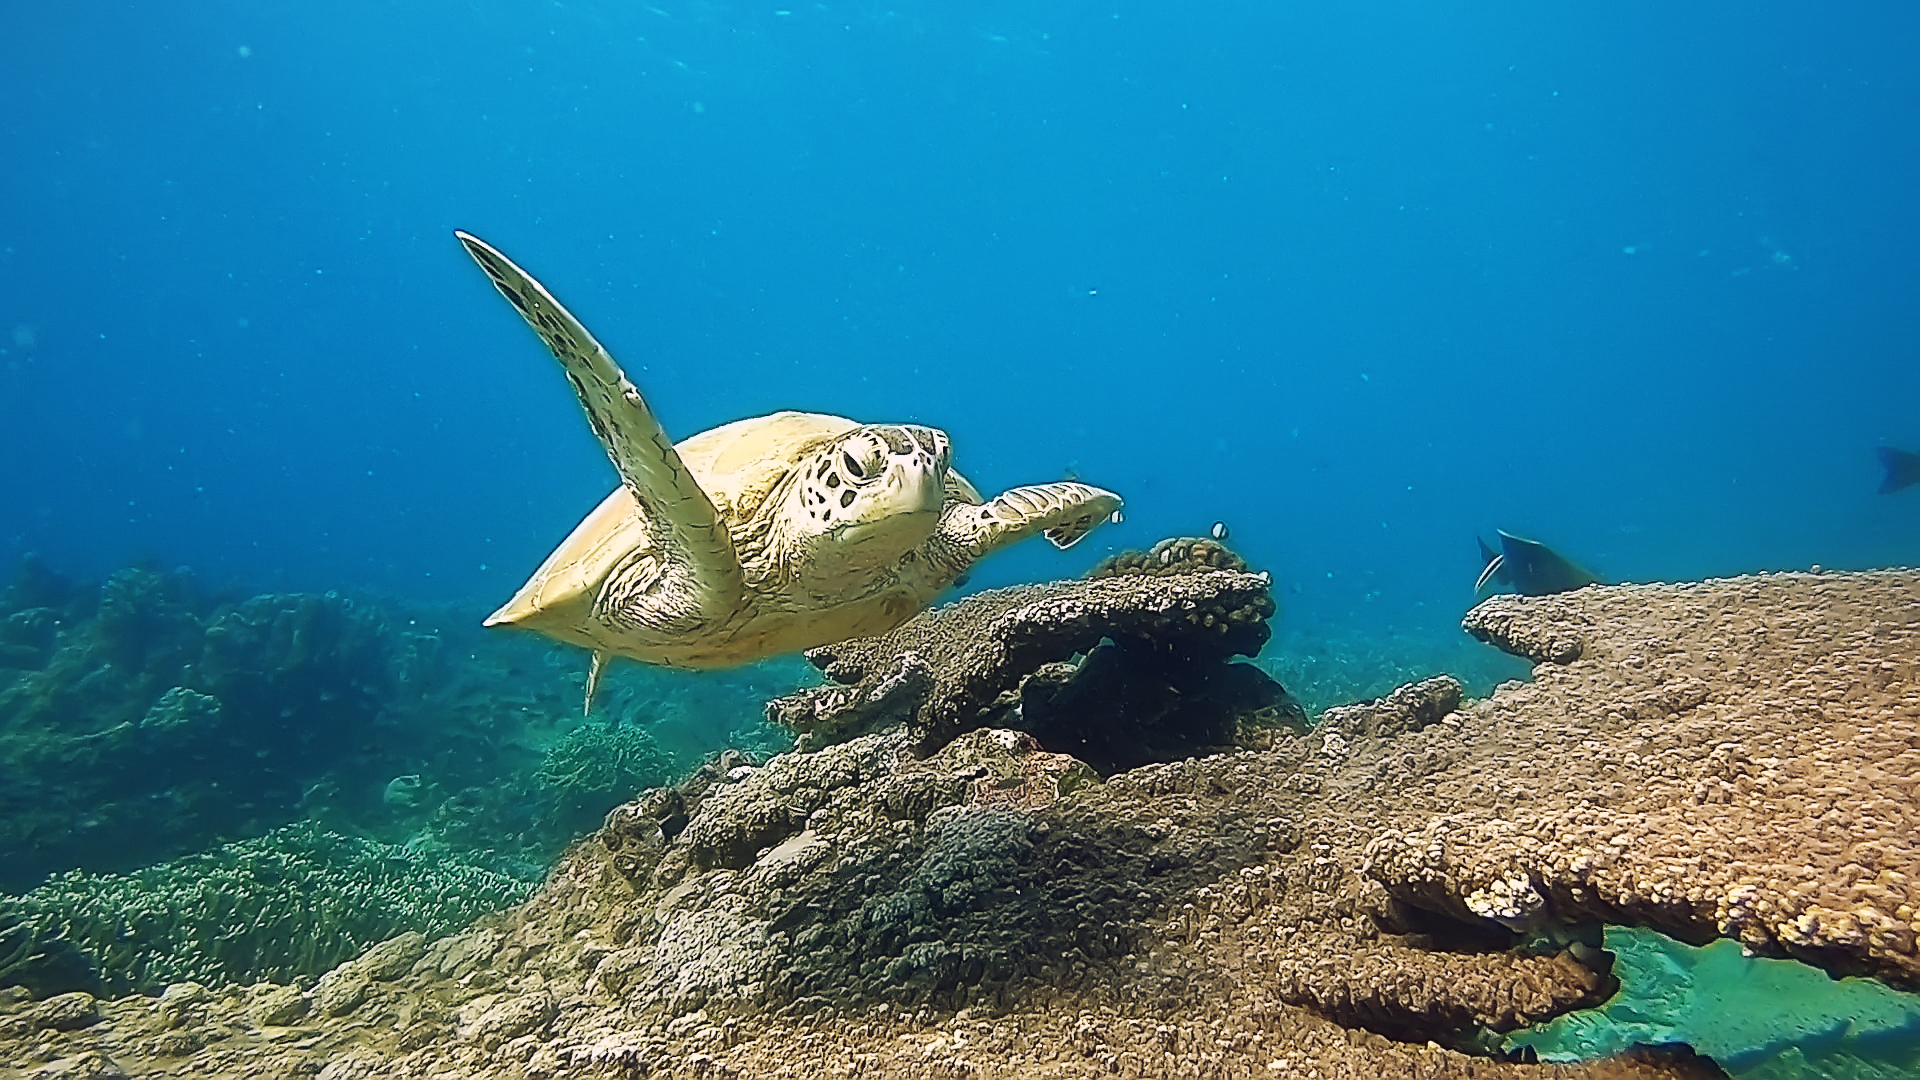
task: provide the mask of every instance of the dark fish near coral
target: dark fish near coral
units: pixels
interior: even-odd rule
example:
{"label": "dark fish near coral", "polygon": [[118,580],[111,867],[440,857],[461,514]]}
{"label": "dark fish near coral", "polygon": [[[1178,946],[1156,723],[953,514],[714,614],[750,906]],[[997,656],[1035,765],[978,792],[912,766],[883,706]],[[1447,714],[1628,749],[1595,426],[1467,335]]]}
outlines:
{"label": "dark fish near coral", "polygon": [[1573,590],[1600,581],[1597,577],[1541,543],[1498,531],[1502,550],[1496,553],[1482,540],[1478,540],[1484,567],[1475,585],[1476,594],[1492,580],[1507,585],[1525,595],[1545,595]]}
{"label": "dark fish near coral", "polygon": [[1210,531],[1210,535],[1216,541],[1223,542],[1229,538],[1229,527],[1222,521],[1216,521],[1213,525]]}
{"label": "dark fish near coral", "polygon": [[1890,494],[1916,484],[1920,484],[1920,455],[1890,447],[1877,447],[1876,452],[1885,471],[1878,493]]}

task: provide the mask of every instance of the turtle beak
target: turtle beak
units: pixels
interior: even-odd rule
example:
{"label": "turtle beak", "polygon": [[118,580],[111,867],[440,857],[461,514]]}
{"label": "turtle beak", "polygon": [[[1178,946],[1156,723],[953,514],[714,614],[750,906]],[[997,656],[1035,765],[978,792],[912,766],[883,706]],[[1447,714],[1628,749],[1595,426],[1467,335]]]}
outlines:
{"label": "turtle beak", "polygon": [[912,513],[930,512],[937,516],[944,502],[946,471],[944,460],[935,468],[918,467],[911,460],[894,462],[884,482],[888,489],[888,502],[897,508],[896,513]]}

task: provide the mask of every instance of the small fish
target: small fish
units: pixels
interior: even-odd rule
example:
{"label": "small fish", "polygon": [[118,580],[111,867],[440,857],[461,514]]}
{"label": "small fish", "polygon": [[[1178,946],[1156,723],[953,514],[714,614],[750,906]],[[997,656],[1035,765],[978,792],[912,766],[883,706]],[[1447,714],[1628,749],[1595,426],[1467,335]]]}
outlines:
{"label": "small fish", "polygon": [[1600,581],[1597,577],[1541,543],[1498,531],[1502,551],[1496,552],[1477,538],[1484,567],[1475,583],[1475,593],[1481,592],[1492,581],[1498,581],[1525,595],[1545,595],[1569,591]]}
{"label": "small fish", "polygon": [[1920,484],[1920,455],[1890,447],[1877,447],[1876,452],[1885,471],[1884,476],[1878,490],[1879,494],[1890,494],[1916,484]]}
{"label": "small fish", "polygon": [[1122,510],[1114,510],[1109,519],[1112,524],[1121,524],[1124,520],[1124,516]]}
{"label": "small fish", "polygon": [[1210,533],[1211,537],[1216,541],[1223,542],[1227,540],[1229,536],[1229,527],[1222,521],[1216,521],[1212,526]]}

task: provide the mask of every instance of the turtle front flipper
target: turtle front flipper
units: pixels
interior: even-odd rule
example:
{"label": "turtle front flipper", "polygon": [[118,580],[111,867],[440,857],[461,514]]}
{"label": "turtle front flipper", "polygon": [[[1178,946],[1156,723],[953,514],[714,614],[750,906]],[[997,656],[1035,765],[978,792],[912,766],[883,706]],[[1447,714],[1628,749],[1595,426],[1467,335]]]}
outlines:
{"label": "turtle front flipper", "polygon": [[608,456],[648,522],[656,552],[692,579],[684,583],[709,614],[733,612],[746,585],[727,529],[710,497],[687,470],[672,442],[640,394],[606,350],[542,285],[494,248],[468,233],[455,231],[462,245],[560,362]]}
{"label": "turtle front flipper", "polygon": [[1059,549],[1069,548],[1121,509],[1122,499],[1110,492],[1077,482],[1060,482],[1013,488],[982,505],[950,505],[940,524],[941,536],[960,547],[972,560],[1036,534],[1042,534]]}

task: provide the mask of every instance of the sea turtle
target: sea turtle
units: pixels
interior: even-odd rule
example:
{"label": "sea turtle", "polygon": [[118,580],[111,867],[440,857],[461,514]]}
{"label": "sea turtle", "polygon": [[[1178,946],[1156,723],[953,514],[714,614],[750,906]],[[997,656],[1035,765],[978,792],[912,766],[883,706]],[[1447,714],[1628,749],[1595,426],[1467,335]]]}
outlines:
{"label": "sea turtle", "polygon": [[1079,482],[1059,482],[1014,488],[987,502],[951,465],[947,434],[919,425],[865,424],[835,416],[789,411],[735,421],[673,444],[637,390],[602,346],[546,289],[490,245],[461,231],[459,241],[559,360],[622,481],[569,535],[486,625],[527,628],[592,651],[587,706],[606,662],[615,655],[672,667],[717,668],[891,630],[920,611],[982,556],[1037,533],[1066,549],[1121,510],[1117,495]]}

